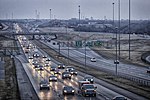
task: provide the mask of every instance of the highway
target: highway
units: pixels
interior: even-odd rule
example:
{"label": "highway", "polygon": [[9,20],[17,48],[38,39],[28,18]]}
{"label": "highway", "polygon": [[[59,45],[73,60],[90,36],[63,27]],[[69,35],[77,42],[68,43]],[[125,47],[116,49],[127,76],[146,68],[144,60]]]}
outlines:
{"label": "highway", "polygon": [[[58,100],[62,99],[67,100],[112,100],[112,98],[119,95],[122,95],[118,93],[100,84],[99,85],[100,80],[95,78],[95,84],[97,87],[97,96],[95,97],[85,97],[80,94],[78,94],[78,82],[79,80],[83,80],[83,77],[88,74],[86,74],[79,71],[77,76],[72,76],[71,80],[63,80],[60,75],[57,76],[58,80],[57,82],[50,82],[50,90],[40,90],[39,88],[39,84],[41,80],[48,80],[50,75],[52,75],[54,74],[53,71],[50,71],[50,67],[44,67],[44,70],[42,71],[36,71],[33,67],[32,62],[28,59],[29,57],[29,55],[31,55],[33,51],[38,51],[38,52],[40,55],[41,56],[37,59],[41,61],[43,60],[42,56],[45,55],[47,55],[47,57],[51,58],[51,62],[50,66],[58,66],[59,62],[50,57],[48,54],[41,49],[37,49],[38,47],[31,49],[29,53],[25,53],[25,51],[24,47],[22,47],[23,52],[25,55],[25,57],[20,55],[19,57],[18,55],[18,59],[22,61],[22,64],[27,73],[34,88],[36,92],[41,100],[45,99],[50,100]],[[65,96],[62,94],[62,90],[64,86],[72,86],[74,87],[76,91],[75,95],[69,95]],[[136,95],[138,99],[135,100],[147,100],[144,98]],[[71,54],[70,52],[70,58],[71,56],[75,57],[77,51],[75,51],[75,54]],[[18,38],[21,45],[22,46],[23,46],[22,43],[19,37]],[[81,60],[82,58],[82,52],[78,52],[80,53],[79,58],[81,55]],[[93,53],[90,53],[97,56],[93,51],[89,51]],[[62,72],[61,73],[65,71],[65,69],[60,71]],[[66,55],[65,51],[64,50],[64,55]],[[29,62],[24,61],[26,60],[29,60]],[[35,45],[34,43],[30,42],[31,43],[34,45]],[[127,99],[130,100],[130,98]],[[134,95],[136,94],[131,94]],[[130,94],[129,92],[128,94]],[[84,63],[84,60],[83,61]]]}
{"label": "highway", "polygon": [[[86,65],[96,68],[109,71],[115,73],[116,69],[116,65],[115,65],[113,60],[107,60],[103,58],[99,55],[97,54],[89,48],[87,46],[86,49]],[[119,73],[125,74],[141,78],[149,81],[150,83],[150,76],[147,72],[146,74],[147,68],[143,67],[139,67],[135,65],[133,65],[125,64],[121,62],[118,64],[117,71]],[[69,47],[69,58],[83,64],[85,64],[85,48],[76,49],[76,48]],[[48,42],[40,41],[45,44],[51,48],[52,48],[58,52],[59,48],[59,46],[57,45],[53,45],[53,41],[49,42]],[[68,57],[68,47],[60,47],[60,53],[64,56]],[[96,62],[92,62],[89,60],[93,57],[97,59],[97,61]]]}

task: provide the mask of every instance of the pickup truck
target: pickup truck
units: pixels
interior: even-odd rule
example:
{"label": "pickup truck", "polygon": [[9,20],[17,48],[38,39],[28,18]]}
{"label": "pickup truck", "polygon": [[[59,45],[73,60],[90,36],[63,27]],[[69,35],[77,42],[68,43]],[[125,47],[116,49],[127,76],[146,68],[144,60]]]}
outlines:
{"label": "pickup truck", "polygon": [[96,88],[98,88],[93,85],[95,84],[92,84],[88,81],[79,81],[79,89],[78,93],[82,94],[84,96],[96,96]]}

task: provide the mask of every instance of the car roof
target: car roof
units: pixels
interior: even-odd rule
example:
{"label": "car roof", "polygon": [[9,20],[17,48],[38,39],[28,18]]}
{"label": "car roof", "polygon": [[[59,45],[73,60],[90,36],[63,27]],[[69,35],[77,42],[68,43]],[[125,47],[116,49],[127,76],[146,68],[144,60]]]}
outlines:
{"label": "car roof", "polygon": [[70,74],[70,72],[66,72],[66,71],[61,74]]}

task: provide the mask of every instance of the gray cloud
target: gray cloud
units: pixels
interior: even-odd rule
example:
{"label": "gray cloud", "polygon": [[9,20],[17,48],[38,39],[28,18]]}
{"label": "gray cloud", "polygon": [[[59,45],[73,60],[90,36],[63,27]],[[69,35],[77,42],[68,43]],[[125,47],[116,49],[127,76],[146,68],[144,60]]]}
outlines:
{"label": "gray cloud", "polygon": [[[8,15],[8,18],[11,18],[11,14],[13,11],[14,15],[14,18],[35,18],[35,10],[39,10],[37,11],[40,12],[40,18],[49,18],[49,11],[50,7],[52,10],[52,14],[56,16],[56,18],[66,19],[71,18],[73,17],[78,18],[78,5],[81,5],[81,14],[82,16],[90,18],[91,16],[94,18],[99,19],[103,19],[105,15],[108,19],[112,19],[112,2],[116,3],[115,4],[115,19],[119,18],[118,17],[118,0],[0,0],[0,18],[6,18],[6,15]],[[150,7],[150,0],[131,0],[131,18],[134,19],[150,19],[150,15],[149,11]],[[128,0],[121,0],[121,18],[124,19],[128,19]]]}

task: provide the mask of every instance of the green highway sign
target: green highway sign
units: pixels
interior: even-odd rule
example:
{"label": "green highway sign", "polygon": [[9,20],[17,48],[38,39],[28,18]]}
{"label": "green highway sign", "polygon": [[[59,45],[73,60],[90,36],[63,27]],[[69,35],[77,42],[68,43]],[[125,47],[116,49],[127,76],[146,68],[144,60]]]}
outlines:
{"label": "green highway sign", "polygon": [[75,41],[75,46],[78,47],[82,47],[82,43],[83,45],[82,40],[79,41]]}

